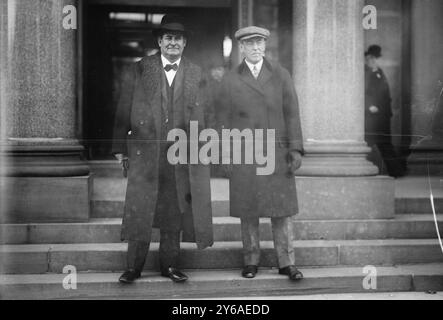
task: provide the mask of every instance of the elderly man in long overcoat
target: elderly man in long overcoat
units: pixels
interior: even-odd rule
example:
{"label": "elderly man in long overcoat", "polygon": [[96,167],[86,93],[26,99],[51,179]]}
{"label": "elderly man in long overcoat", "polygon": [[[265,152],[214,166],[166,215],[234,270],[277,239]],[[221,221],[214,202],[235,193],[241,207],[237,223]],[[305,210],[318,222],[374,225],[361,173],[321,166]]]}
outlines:
{"label": "elderly man in long overcoat", "polygon": [[174,142],[167,142],[168,132],[173,129],[182,129],[189,134],[189,121],[198,121],[200,129],[212,125],[205,109],[211,107],[206,103],[205,86],[200,68],[182,56],[186,43],[187,34],[181,17],[173,15],[165,15],[160,28],[155,31],[161,53],[144,58],[134,66],[134,81],[130,83],[125,97],[121,98],[117,109],[114,135],[113,152],[122,163],[128,175],[128,180],[121,236],[122,240],[128,241],[127,270],[119,279],[122,283],[131,283],[141,275],[151,240],[152,227],[160,228],[160,242],[159,253],[161,274],[176,282],[187,281],[187,276],[177,268],[181,234],[184,241],[197,243],[198,249],[203,249],[213,244],[213,237],[210,186],[210,167],[199,164],[182,164],[172,165],[167,158],[168,149]]}
{"label": "elderly man in long overcoat", "polygon": [[[259,218],[270,217],[280,274],[288,275],[291,280],[301,279],[304,275],[296,268],[292,240],[292,217],[298,213],[298,206],[294,173],[300,167],[303,150],[303,142],[297,96],[289,72],[276,63],[265,58],[266,41],[270,34],[267,29],[251,26],[239,30],[235,34],[240,50],[245,57],[242,63],[233,71],[227,74],[223,80],[217,107],[220,111],[224,129],[237,129],[241,131],[248,129],[274,129],[276,140],[271,142],[275,149],[275,169],[272,175],[257,175],[257,162],[252,165],[243,163],[226,166],[230,180],[230,215],[236,217],[240,217],[244,255],[243,277],[252,278],[256,275],[260,259]],[[264,138],[263,145],[267,145],[268,141]],[[246,150],[243,139],[242,150]]]}

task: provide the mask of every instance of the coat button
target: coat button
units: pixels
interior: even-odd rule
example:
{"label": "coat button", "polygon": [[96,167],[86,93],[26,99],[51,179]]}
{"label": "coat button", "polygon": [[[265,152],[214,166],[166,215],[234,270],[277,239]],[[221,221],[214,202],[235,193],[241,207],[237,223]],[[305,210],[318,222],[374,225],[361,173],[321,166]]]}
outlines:
{"label": "coat button", "polygon": [[142,153],[140,150],[137,150],[136,153],[139,157]]}

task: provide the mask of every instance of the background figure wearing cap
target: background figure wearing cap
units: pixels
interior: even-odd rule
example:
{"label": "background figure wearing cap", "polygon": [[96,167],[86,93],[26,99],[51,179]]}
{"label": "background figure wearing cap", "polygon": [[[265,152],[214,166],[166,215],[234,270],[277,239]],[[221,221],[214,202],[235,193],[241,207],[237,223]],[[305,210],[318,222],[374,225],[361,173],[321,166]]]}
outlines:
{"label": "background figure wearing cap", "polygon": [[[299,114],[298,99],[289,72],[276,63],[265,58],[266,41],[270,34],[268,30],[252,26],[238,30],[235,36],[239,43],[239,48],[245,59],[236,69],[225,76],[222,82],[221,93],[218,99],[218,107],[221,113],[221,122],[225,129],[263,129],[265,137],[267,129],[274,129],[276,133],[275,150],[275,170],[272,175],[264,176],[256,175],[257,164],[230,165],[228,171],[230,182],[230,215],[236,217],[240,217],[244,256],[243,277],[254,278],[257,272],[260,258],[259,217],[271,217],[273,235],[280,273],[288,276],[292,280],[302,279],[303,275],[295,266],[293,245],[292,222],[291,217],[298,213],[298,207],[294,174],[301,164],[301,154],[303,150],[303,141]],[[242,155],[245,147],[242,139]],[[268,144],[264,140],[263,145]]]}
{"label": "background figure wearing cap", "polygon": [[[370,158],[379,168],[381,173],[387,173],[392,176],[397,177],[402,175],[403,171],[402,165],[395,151],[391,141],[391,132],[390,123],[392,115],[391,104],[391,96],[388,82],[383,70],[379,67],[378,60],[381,56],[381,47],[376,45],[371,45],[365,55],[365,139],[369,146],[374,149]],[[376,152],[375,148],[377,148],[382,158],[375,156]]]}
{"label": "background figure wearing cap", "polygon": [[113,152],[128,171],[128,181],[121,238],[128,241],[127,270],[119,279],[122,283],[131,283],[141,275],[150,244],[153,227],[160,228],[160,242],[159,253],[161,274],[177,282],[184,282],[188,277],[177,268],[180,245],[180,237],[183,230],[183,241],[196,242],[199,249],[213,245],[212,219],[210,189],[210,167],[201,165],[171,165],[167,158],[167,151],[173,142],[166,142],[168,132],[174,128],[184,129],[189,134],[189,121],[198,121],[200,128],[213,125],[205,109],[211,106],[206,103],[205,90],[200,68],[182,56],[186,43],[187,33],[179,16],[167,15],[162,19],[160,28],[154,32],[161,52],[157,55],[146,57],[134,65],[134,81],[131,90],[131,99],[124,99],[118,106],[114,131]]}

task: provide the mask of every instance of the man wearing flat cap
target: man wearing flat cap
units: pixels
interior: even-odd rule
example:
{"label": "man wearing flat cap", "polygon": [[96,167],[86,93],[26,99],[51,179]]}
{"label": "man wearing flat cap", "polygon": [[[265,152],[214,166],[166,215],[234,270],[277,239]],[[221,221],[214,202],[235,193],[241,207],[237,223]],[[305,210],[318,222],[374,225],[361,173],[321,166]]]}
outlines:
{"label": "man wearing flat cap", "polygon": [[[221,121],[225,129],[251,130],[262,129],[275,129],[275,141],[270,142],[274,144],[275,156],[275,169],[272,175],[261,176],[256,174],[257,164],[227,165],[230,181],[230,215],[241,219],[241,227],[244,257],[243,278],[253,278],[257,274],[260,258],[259,217],[267,217],[271,218],[274,243],[280,274],[286,275],[292,280],[299,280],[304,276],[296,267],[292,239],[292,217],[298,213],[298,206],[294,173],[301,165],[303,142],[297,96],[289,72],[278,64],[265,58],[266,42],[270,35],[268,29],[252,26],[237,30],[235,36],[239,43],[239,48],[245,59],[236,69],[225,76],[222,82],[221,93],[218,99]],[[241,150],[246,150],[243,138]],[[265,146],[268,142],[255,141]]]}
{"label": "man wearing flat cap", "polygon": [[183,129],[189,137],[189,121],[198,121],[200,130],[205,126],[212,126],[206,97],[205,86],[200,68],[181,55],[186,46],[188,33],[180,16],[167,15],[162,18],[161,26],[154,33],[160,48],[160,54],[146,57],[134,65],[133,80],[127,93],[131,99],[121,99],[117,109],[114,131],[113,152],[121,162],[128,177],[127,189],[121,235],[122,241],[128,241],[127,262],[127,269],[118,281],[125,283],[131,283],[141,275],[150,244],[152,228],[160,228],[159,258],[161,275],[169,278],[175,282],[184,282],[188,277],[178,269],[178,260],[181,240],[188,242],[196,242],[199,250],[213,245],[212,216],[210,190],[210,168],[199,164],[195,165],[185,164],[172,165],[167,158],[168,148],[174,143],[167,141],[168,132],[173,129]]}

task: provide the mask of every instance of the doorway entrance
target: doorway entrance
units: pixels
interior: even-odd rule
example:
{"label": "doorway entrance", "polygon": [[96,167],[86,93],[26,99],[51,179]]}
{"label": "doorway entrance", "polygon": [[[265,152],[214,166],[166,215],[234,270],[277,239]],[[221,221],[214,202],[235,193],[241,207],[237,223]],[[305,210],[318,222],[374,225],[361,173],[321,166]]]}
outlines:
{"label": "doorway entrance", "polygon": [[83,90],[84,94],[83,109],[83,130],[84,144],[89,160],[112,160],[111,149],[114,118],[117,103],[124,91],[124,84],[128,82],[130,65],[145,56],[154,54],[158,51],[158,46],[151,31],[159,25],[164,14],[169,13],[180,14],[191,32],[184,55],[189,59],[201,67],[204,72],[209,74],[211,69],[223,66],[229,68],[231,57],[224,52],[223,44],[230,35],[232,26],[232,10],[230,6],[216,7],[169,7],[142,5],[115,5],[116,1],[112,1],[113,5],[93,4],[87,5],[84,9],[83,64]]}

